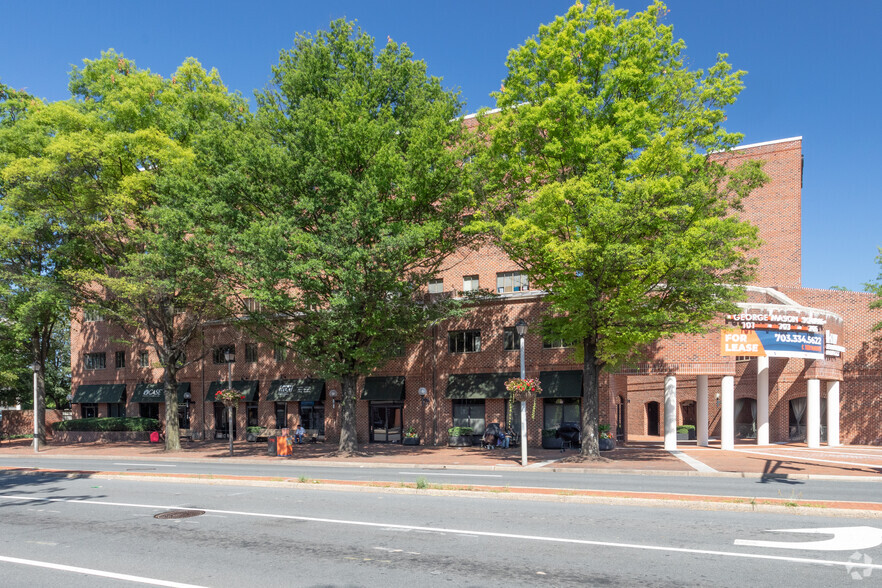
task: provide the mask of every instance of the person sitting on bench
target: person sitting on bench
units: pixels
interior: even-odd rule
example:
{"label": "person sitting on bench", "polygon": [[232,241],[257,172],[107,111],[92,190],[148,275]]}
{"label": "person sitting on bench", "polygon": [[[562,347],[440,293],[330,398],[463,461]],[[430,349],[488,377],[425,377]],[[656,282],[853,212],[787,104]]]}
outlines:
{"label": "person sitting on bench", "polygon": [[305,430],[300,423],[295,430],[294,435],[294,439],[296,444],[303,444],[303,439],[305,434]]}

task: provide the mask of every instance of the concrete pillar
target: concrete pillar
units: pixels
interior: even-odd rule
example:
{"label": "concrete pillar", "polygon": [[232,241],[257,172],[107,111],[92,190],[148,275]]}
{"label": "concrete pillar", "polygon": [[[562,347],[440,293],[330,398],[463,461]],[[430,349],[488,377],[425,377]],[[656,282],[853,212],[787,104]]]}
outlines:
{"label": "concrete pillar", "polygon": [[699,446],[708,446],[708,375],[698,375],[696,378],[696,426],[697,442]]}
{"label": "concrete pillar", "polygon": [[664,446],[666,450],[677,450],[677,445],[676,433],[677,421],[676,376],[666,376],[664,382]]}
{"label": "concrete pillar", "polygon": [[840,394],[839,389],[840,385],[839,381],[827,381],[827,442],[828,446],[832,447],[841,445],[840,440]]}
{"label": "concrete pillar", "polygon": [[756,407],[757,445],[769,445],[769,368],[770,360],[768,356],[757,357],[757,374]]}
{"label": "concrete pillar", "polygon": [[734,450],[734,376],[723,376],[721,386],[721,449],[726,450]]}
{"label": "concrete pillar", "polygon": [[806,417],[807,429],[806,443],[809,448],[820,448],[820,380],[814,378],[807,381],[807,402]]}

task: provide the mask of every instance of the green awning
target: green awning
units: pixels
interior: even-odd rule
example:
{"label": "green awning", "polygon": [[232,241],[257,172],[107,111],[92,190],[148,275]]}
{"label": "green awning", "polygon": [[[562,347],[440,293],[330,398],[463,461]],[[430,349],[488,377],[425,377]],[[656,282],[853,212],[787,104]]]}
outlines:
{"label": "green awning", "polygon": [[516,378],[520,375],[516,373],[483,373],[479,374],[454,374],[449,376],[446,393],[446,399],[472,399],[505,398],[508,394],[505,388],[505,382],[512,378]]}
{"label": "green awning", "polygon": [[405,393],[405,379],[402,375],[397,377],[366,377],[364,387],[361,399],[375,401],[403,401]]}
{"label": "green awning", "polygon": [[554,371],[540,372],[540,384],[542,391],[539,398],[574,398],[581,397],[582,393],[582,379],[583,373],[580,369],[570,371]]}
{"label": "green awning", "polygon": [[304,379],[291,379],[275,380],[271,383],[267,397],[267,401],[291,402],[314,401],[320,401],[324,400],[325,387],[325,381],[320,379],[306,378]]}
{"label": "green awning", "polygon": [[[145,403],[165,403],[164,384],[146,384],[142,383],[137,385],[132,397],[132,402]],[[185,402],[184,394],[190,391],[190,383],[184,382],[179,382],[177,388],[177,401],[179,404]]]}
{"label": "green awning", "polygon": [[[258,385],[258,381],[232,381],[232,388],[242,393],[245,397],[241,402],[251,402],[257,400]],[[228,385],[226,381],[221,382],[213,381],[210,385],[205,398],[206,403],[215,401],[215,396],[218,391],[226,389]]]}
{"label": "green awning", "polygon": [[106,384],[104,385],[82,385],[78,386],[71,403],[122,403],[125,392],[126,384]]}

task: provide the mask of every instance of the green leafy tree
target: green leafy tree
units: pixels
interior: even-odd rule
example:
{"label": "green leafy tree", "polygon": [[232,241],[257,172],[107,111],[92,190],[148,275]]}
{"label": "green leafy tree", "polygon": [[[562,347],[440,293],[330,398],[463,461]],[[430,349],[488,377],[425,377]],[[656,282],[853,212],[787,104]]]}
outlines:
{"label": "green leafy tree", "polygon": [[722,54],[708,71],[690,70],[684,63],[684,42],[674,40],[672,27],[660,24],[666,8],[659,1],[630,17],[604,0],[574,6],[507,57],[508,74],[496,96],[501,112],[483,117],[479,134],[489,147],[481,162],[488,175],[487,189],[492,196],[486,224],[498,232],[504,250],[530,273],[531,283],[548,292],[549,310],[541,328],[547,337],[580,342],[578,353],[583,360],[582,423],[582,456],[598,456],[598,370],[622,364],[650,342],[679,333],[701,333],[719,312],[730,311],[743,291],[736,286],[750,280],[755,264],[748,251],[757,244],[756,229],[739,219],[740,201],[765,178],[755,162],[733,170],[706,154],[733,148],[742,136],[724,131],[724,107],[732,103],[741,89],[743,72],[733,72]]}
{"label": "green leafy tree", "polygon": [[424,337],[426,327],[456,311],[456,303],[447,297],[426,297],[425,284],[437,274],[443,258],[468,240],[462,231],[472,199],[467,168],[461,165],[469,140],[457,118],[461,107],[457,94],[444,90],[439,79],[427,76],[425,63],[413,60],[409,47],[390,41],[376,52],[373,38],[343,20],[333,22],[328,31],[296,38],[293,50],[282,52],[269,88],[258,96],[257,123],[244,172],[229,171],[230,216],[222,217],[230,248],[237,252],[230,270],[237,272],[240,295],[257,299],[264,309],[259,327],[294,350],[294,360],[313,373],[342,383],[340,454],[356,452],[357,380],[384,365],[402,345]]}
{"label": "green leafy tree", "polygon": [[40,142],[30,143],[34,132],[42,134],[44,129],[39,121],[46,106],[41,101],[25,93],[0,84],[0,329],[3,341],[0,345],[0,386],[7,401],[33,405],[32,365],[36,366],[37,401],[34,410],[37,424],[38,447],[45,443],[45,415],[47,384],[54,404],[57,396],[66,397],[68,392],[57,388],[66,384],[66,369],[57,363],[63,354],[58,337],[64,333],[69,317],[70,291],[60,277],[67,265],[65,234],[56,217],[39,208],[30,201],[18,199],[11,189],[8,172],[15,161],[32,157],[40,149]]}
{"label": "green leafy tree", "polygon": [[75,287],[78,306],[99,310],[105,319],[121,327],[130,342],[154,348],[162,371],[166,404],[166,450],[180,450],[177,414],[177,371],[196,357],[185,352],[206,319],[224,317],[227,298],[216,273],[207,262],[203,235],[192,209],[194,178],[200,174],[199,152],[202,133],[215,134],[244,123],[245,102],[225,89],[216,71],[206,72],[195,59],[187,59],[170,79],[163,79],[111,50],[71,71],[71,100],[55,103],[42,110],[29,143],[38,147],[31,155],[8,162],[4,178],[17,203],[29,202],[59,219],[71,243],[64,278]]}

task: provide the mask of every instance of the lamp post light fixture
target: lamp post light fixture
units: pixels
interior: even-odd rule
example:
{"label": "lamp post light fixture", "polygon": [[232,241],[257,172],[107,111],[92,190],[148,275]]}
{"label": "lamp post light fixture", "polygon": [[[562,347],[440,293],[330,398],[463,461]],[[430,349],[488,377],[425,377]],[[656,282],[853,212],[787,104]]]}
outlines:
{"label": "lamp post light fixture", "polygon": [[332,409],[335,409],[336,402],[336,398],[338,393],[336,389],[329,390],[329,394],[332,399]]}
{"label": "lamp post light fixture", "polygon": [[35,361],[30,366],[33,373],[33,446],[35,454],[39,452],[39,445],[40,441],[39,436],[38,405],[38,372],[40,368],[40,364]]}
{"label": "lamp post light fixture", "polygon": [[[525,337],[527,330],[527,324],[525,320],[520,319],[515,323],[515,328],[519,339],[520,361],[520,377],[523,381],[526,377],[525,368]],[[527,466],[527,433],[526,400],[520,401],[521,427],[521,455],[523,468]]]}
{"label": "lamp post light fixture", "polygon": [[[228,407],[228,431],[230,443],[230,456],[233,456],[234,424],[233,402],[231,402]],[[228,389],[233,389],[232,384],[232,365],[235,360],[235,354],[229,347],[224,353],[224,357],[228,367]]]}

